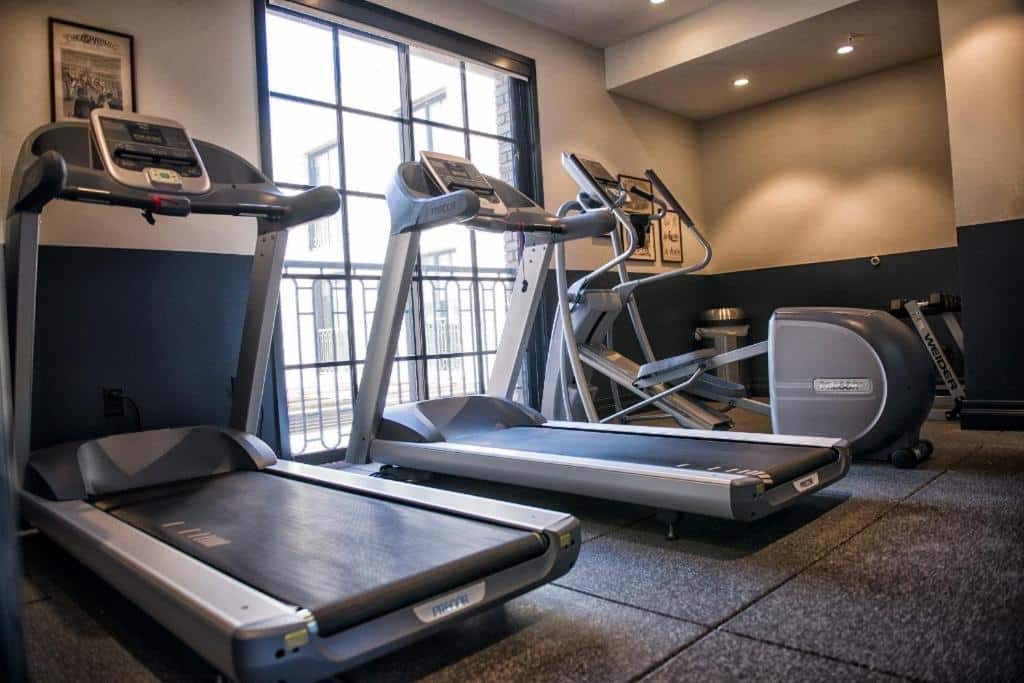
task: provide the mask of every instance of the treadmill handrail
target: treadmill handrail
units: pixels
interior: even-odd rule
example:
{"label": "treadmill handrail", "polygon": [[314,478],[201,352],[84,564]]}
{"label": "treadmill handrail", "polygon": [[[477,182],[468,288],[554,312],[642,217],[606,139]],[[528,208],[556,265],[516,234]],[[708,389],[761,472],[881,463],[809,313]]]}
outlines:
{"label": "treadmill handrail", "polygon": [[22,173],[20,185],[15,191],[10,211],[11,214],[22,212],[40,212],[45,204],[65,191],[68,175],[68,168],[63,156],[53,151],[48,151],[35,159],[33,163]]}
{"label": "treadmill handrail", "polygon": [[[53,200],[81,201],[140,209],[153,214],[184,216],[195,213],[254,217],[271,221],[270,229],[287,229],[336,212],[340,209],[340,195],[334,187],[318,186],[294,195],[287,194],[240,157],[234,157],[246,165],[260,182],[211,182],[211,188],[206,194],[186,196],[173,190],[144,190],[127,187],[116,181],[102,168],[94,168],[73,163],[53,148],[36,155],[32,145],[43,133],[85,127],[76,123],[57,123],[41,127],[31,134],[21,150],[13,176],[18,185],[13,185],[8,216],[24,213],[41,213],[44,207]],[[222,149],[196,139],[197,144],[208,149]]]}

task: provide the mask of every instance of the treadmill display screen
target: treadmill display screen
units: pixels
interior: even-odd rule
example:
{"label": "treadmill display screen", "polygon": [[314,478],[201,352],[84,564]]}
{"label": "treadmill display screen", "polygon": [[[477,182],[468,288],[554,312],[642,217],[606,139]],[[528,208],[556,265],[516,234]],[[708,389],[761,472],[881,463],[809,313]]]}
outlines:
{"label": "treadmill display screen", "polygon": [[471,179],[471,176],[464,165],[452,163],[449,163],[447,167],[450,175],[456,178],[465,179]]}
{"label": "treadmill display screen", "polygon": [[167,144],[163,134],[159,127],[131,122],[124,124],[132,141],[156,145],[165,145]]}
{"label": "treadmill display screen", "polygon": [[605,167],[599,162],[581,157],[578,157],[581,164],[590,175],[601,184],[611,184],[616,185],[617,181]]}
{"label": "treadmill display screen", "polygon": [[451,191],[458,189],[469,189],[481,195],[492,195],[494,191],[492,186],[473,164],[466,160],[448,158],[438,155],[423,153],[422,157],[429,167],[436,180],[442,185],[444,190]]}
{"label": "treadmill display screen", "polygon": [[619,182],[600,162],[577,155],[577,159],[585,172],[589,174],[610,200],[615,201],[619,193]]}

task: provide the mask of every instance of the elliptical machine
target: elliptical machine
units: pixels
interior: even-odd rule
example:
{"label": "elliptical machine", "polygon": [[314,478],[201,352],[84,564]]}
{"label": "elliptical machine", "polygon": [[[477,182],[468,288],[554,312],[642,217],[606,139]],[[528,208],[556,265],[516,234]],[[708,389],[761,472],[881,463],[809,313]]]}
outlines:
{"label": "elliptical machine", "polygon": [[[660,360],[656,359],[636,304],[635,293],[638,287],[697,272],[711,263],[711,247],[687,213],[653,170],[644,172],[654,191],[652,195],[637,187],[626,188],[599,162],[568,153],[562,155],[563,166],[580,187],[581,195],[561,207],[560,214],[607,209],[614,214],[628,240],[626,245],[612,233],[614,258],[569,286],[564,261],[556,262],[557,288],[568,292],[569,311],[560,310],[552,331],[541,410],[548,418],[613,423],[645,409],[658,408],[684,428],[729,429],[734,425],[726,411],[738,407],[771,416],[774,433],[836,436],[848,439],[856,457],[887,460],[899,467],[912,467],[931,455],[933,444],[920,438],[920,429],[930,410],[934,394],[931,367],[913,334],[886,312],[851,308],[781,308],[771,316],[768,340],[723,353],[705,348]],[[632,280],[624,264],[638,244],[638,232],[648,229],[643,218],[623,211],[630,194],[638,195],[657,208],[647,220],[658,219],[667,211],[674,211],[703,248],[703,258],[694,264]],[[770,378],[770,404],[749,397],[745,387],[708,373],[713,369],[764,354],[768,355]],[[641,365],[613,350],[611,343],[611,329],[621,310],[626,309],[645,361]],[[595,372],[611,380],[616,411],[599,418],[591,380]],[[593,288],[594,279],[614,268],[621,282],[610,289]],[[619,390],[632,392],[640,400],[623,407]],[[725,410],[714,409],[703,400],[724,402]]]}

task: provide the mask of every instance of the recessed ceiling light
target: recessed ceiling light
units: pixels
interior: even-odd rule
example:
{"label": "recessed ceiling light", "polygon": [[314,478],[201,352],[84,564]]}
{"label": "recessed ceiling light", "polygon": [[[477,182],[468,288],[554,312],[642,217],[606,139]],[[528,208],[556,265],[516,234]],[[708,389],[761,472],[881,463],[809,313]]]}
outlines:
{"label": "recessed ceiling light", "polygon": [[836,53],[840,55],[847,55],[854,52],[854,39],[861,34],[850,33],[847,42],[837,48]]}
{"label": "recessed ceiling light", "polygon": [[662,4],[666,1],[664,0],[650,0],[651,4],[656,4],[654,5]]}
{"label": "recessed ceiling light", "polygon": [[751,81],[746,77],[739,77],[732,82],[735,87],[743,87],[748,85]]}

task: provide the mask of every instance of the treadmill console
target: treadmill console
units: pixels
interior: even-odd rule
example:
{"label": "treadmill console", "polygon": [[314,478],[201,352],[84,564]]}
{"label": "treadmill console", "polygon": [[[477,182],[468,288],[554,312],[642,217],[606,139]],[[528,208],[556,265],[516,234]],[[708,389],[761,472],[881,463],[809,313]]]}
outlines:
{"label": "treadmill console", "polygon": [[467,159],[424,150],[420,154],[422,164],[430,177],[442,192],[448,193],[464,189],[473,191],[480,199],[480,216],[500,217],[508,215],[508,209],[487,178]]}
{"label": "treadmill console", "polygon": [[584,157],[577,155],[573,155],[578,162],[583,171],[588,174],[597,186],[603,191],[610,201],[615,202],[618,198],[620,194],[620,184],[616,177],[611,174],[600,162]]}
{"label": "treadmill console", "polygon": [[189,134],[182,125],[172,120],[107,109],[94,109],[90,116],[92,136],[97,150],[108,173],[117,181],[131,188],[186,194],[200,194],[210,191],[210,181],[203,163]]}

